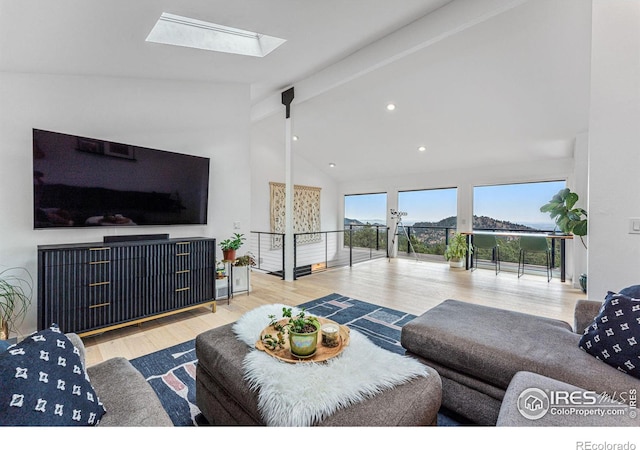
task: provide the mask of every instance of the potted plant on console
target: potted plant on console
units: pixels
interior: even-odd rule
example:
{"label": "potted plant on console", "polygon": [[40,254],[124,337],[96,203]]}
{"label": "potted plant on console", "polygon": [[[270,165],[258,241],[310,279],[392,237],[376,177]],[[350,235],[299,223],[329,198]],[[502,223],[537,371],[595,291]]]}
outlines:
{"label": "potted plant on console", "polygon": [[[0,272],[0,340],[8,340],[10,332],[16,332],[17,328],[24,319],[31,301],[33,281],[31,276],[27,270],[23,268],[9,268]],[[21,276],[22,271],[27,275]]]}
{"label": "potted plant on console", "polygon": [[451,268],[460,268],[464,266],[464,260],[468,252],[470,255],[472,252],[472,247],[467,241],[467,237],[464,235],[456,232],[451,239],[444,253],[444,257],[449,263]]}
{"label": "potted plant on console", "polygon": [[223,259],[226,261],[236,261],[236,252],[242,245],[245,240],[244,235],[239,233],[235,233],[232,237],[224,240],[220,242],[220,246],[223,252]]}

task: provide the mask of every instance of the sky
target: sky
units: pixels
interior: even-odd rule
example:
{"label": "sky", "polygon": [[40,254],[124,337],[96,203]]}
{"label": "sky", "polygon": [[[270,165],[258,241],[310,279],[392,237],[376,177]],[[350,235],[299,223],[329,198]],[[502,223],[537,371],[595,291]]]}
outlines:
{"label": "sky", "polygon": [[[481,216],[523,224],[548,224],[553,228],[553,222],[548,215],[539,211],[540,207],[551,199],[553,195],[566,186],[566,181],[546,182],[474,187],[474,215]],[[398,198],[398,209],[408,214],[402,218],[406,226],[421,221],[435,222],[457,214],[457,189],[440,189],[400,192]],[[376,194],[354,195],[345,196],[345,217],[365,222],[384,221],[386,215],[386,192]]]}

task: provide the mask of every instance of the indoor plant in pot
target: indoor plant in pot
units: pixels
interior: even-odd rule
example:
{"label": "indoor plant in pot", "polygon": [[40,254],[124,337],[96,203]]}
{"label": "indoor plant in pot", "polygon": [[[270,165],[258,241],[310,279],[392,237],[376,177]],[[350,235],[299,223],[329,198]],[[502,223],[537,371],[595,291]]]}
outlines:
{"label": "indoor plant in pot", "polygon": [[467,241],[467,237],[460,233],[455,233],[451,239],[444,253],[444,257],[449,263],[451,268],[461,268],[464,264],[464,259],[468,253],[472,254],[472,246]]}
{"label": "indoor plant in pot", "polygon": [[242,245],[245,240],[244,235],[239,233],[235,233],[232,237],[224,240],[220,242],[220,246],[223,252],[223,259],[226,261],[235,261],[236,257],[236,252]]}
{"label": "indoor plant in pot", "polygon": [[[574,207],[579,199],[578,194],[572,192],[567,188],[561,190],[555,194],[549,202],[539,208],[541,212],[548,213],[555,222],[557,228],[563,233],[576,235],[580,237],[581,242],[585,249],[587,248],[584,238],[587,234],[588,229],[587,212],[583,209]],[[587,293],[587,275],[583,273],[579,278],[580,285],[583,292]]]}
{"label": "indoor plant in pot", "polygon": [[17,328],[24,319],[31,301],[33,290],[33,281],[31,276],[27,270],[23,268],[9,268],[0,272],[0,339],[4,340],[9,338],[10,331],[16,332]]}
{"label": "indoor plant in pot", "polygon": [[282,348],[284,343],[284,334],[287,333],[289,341],[291,354],[298,358],[308,358],[312,356],[316,353],[318,337],[318,333],[320,329],[320,323],[317,317],[306,315],[304,308],[295,317],[292,312],[292,308],[283,307],[282,317],[289,320],[284,323],[273,315],[268,316],[271,321],[270,325],[274,327],[278,333],[276,337],[269,335],[262,336],[262,342],[268,347],[273,349],[277,347]]}

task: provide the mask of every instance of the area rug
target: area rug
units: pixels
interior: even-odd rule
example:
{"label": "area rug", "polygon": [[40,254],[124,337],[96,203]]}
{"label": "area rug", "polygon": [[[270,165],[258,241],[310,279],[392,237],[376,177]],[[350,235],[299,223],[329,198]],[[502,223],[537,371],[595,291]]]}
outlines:
{"label": "area rug", "polygon": [[[185,426],[204,425],[200,412],[195,403],[195,369],[197,362],[195,355],[195,340],[190,341],[134,359],[131,362],[143,375],[154,389],[175,426]],[[336,293],[299,305],[311,314],[326,317],[360,332],[377,345],[398,354],[404,354],[404,350],[400,344],[400,333],[402,325],[413,319],[413,315],[347,297]],[[438,415],[438,426],[459,426],[459,422],[445,413]]]}

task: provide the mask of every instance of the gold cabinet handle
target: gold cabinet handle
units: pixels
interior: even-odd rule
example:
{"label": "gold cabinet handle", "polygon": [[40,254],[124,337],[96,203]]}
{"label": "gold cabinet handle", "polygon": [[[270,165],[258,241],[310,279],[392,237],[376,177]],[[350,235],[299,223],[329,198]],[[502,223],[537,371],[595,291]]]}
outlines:
{"label": "gold cabinet handle", "polygon": [[103,261],[94,261],[88,263],[91,265],[104,264],[108,264],[112,261],[105,260]]}
{"label": "gold cabinet handle", "polygon": [[176,293],[177,292],[185,291],[190,289],[190,287],[182,287],[184,288],[180,288],[176,289]]}
{"label": "gold cabinet handle", "polygon": [[177,271],[176,274],[179,274],[188,273],[191,271],[189,270],[179,270],[181,271]]}
{"label": "gold cabinet handle", "polygon": [[190,245],[191,242],[185,241],[183,242],[177,242],[176,245]]}
{"label": "gold cabinet handle", "polygon": [[90,283],[89,285],[90,287],[94,287],[103,285],[107,285],[110,284],[110,281],[104,281],[102,282]]}
{"label": "gold cabinet handle", "polygon": [[189,252],[185,252],[183,253],[177,253],[176,256],[187,256],[191,254]]}
{"label": "gold cabinet handle", "polygon": [[93,251],[102,251],[109,250],[112,248],[108,247],[102,247],[98,248],[91,248],[88,250]]}
{"label": "gold cabinet handle", "polygon": [[108,306],[110,305],[110,302],[106,302],[108,303],[103,303],[89,306],[90,309],[98,308]]}

